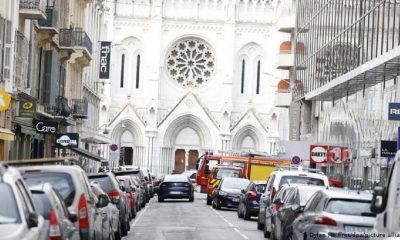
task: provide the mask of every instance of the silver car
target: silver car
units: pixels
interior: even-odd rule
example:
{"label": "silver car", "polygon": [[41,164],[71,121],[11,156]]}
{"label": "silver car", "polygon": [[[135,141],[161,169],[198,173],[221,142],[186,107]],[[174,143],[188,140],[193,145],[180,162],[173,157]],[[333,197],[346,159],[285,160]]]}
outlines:
{"label": "silver car", "polygon": [[302,214],[293,222],[293,239],[343,239],[367,239],[369,238],[362,235],[371,231],[375,221],[375,215],[370,210],[370,206],[372,198],[371,194],[353,191],[337,190],[320,190],[313,195],[307,203]]}

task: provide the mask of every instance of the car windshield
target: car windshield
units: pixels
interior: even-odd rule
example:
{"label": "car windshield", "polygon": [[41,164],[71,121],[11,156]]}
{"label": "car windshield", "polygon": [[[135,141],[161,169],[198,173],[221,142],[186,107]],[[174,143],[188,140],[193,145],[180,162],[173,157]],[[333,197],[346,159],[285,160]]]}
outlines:
{"label": "car windshield", "polygon": [[245,189],[250,183],[251,182],[247,179],[237,178],[225,178],[222,183],[221,188],[242,189]]}
{"label": "car windshield", "polygon": [[114,188],[113,184],[110,178],[106,175],[102,175],[98,176],[89,176],[89,180],[92,182],[98,183],[105,192],[112,192],[112,191]]}
{"label": "car windshield", "polygon": [[232,177],[241,178],[242,176],[242,171],[241,169],[237,169],[221,168],[216,168],[214,174],[214,179],[220,179],[224,177]]}
{"label": "car windshield", "polygon": [[314,178],[306,176],[282,176],[279,186],[281,186],[285,184],[289,184],[289,185],[293,184],[297,184],[312,185],[323,186],[325,185],[323,180],[322,179]]}
{"label": "car windshield", "polygon": [[1,200],[2,204],[0,204],[0,224],[2,224],[21,223],[20,216],[16,203],[16,200],[13,192],[10,185],[9,185],[5,183],[0,183],[0,192]]}
{"label": "car windshield", "polygon": [[33,191],[32,193],[32,197],[35,205],[41,215],[47,220],[51,219],[50,218],[51,209],[51,205],[49,200],[45,193],[41,192],[37,192]]}
{"label": "car windshield", "polygon": [[167,175],[166,177],[165,175],[164,182],[188,182],[187,176],[181,175]]}
{"label": "car windshield", "polygon": [[70,175],[66,173],[44,172],[35,172],[33,173],[24,173],[23,175],[25,182],[29,185],[36,185],[48,182],[59,192],[65,203],[69,207],[71,205],[75,196],[75,188],[72,179]]}
{"label": "car windshield", "polygon": [[350,199],[330,199],[325,209],[325,211],[330,213],[347,215],[362,216],[374,216],[374,215],[370,210],[371,201],[366,201]]}

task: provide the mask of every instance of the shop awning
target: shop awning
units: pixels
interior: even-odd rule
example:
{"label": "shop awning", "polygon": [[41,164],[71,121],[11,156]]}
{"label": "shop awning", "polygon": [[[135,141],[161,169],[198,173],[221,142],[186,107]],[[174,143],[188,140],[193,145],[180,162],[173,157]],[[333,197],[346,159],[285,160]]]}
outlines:
{"label": "shop awning", "polygon": [[15,135],[11,130],[4,128],[0,128],[0,139],[8,141],[14,141],[15,139]]}
{"label": "shop awning", "polygon": [[107,160],[90,152],[84,149],[80,148],[70,148],[71,150],[80,155],[100,162],[101,161]]}

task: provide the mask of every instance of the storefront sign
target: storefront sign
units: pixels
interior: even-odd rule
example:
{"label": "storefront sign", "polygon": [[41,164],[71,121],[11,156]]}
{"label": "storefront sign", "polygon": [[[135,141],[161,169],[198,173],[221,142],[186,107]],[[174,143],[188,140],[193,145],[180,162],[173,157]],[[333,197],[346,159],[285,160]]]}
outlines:
{"label": "storefront sign", "polygon": [[100,67],[99,78],[102,79],[109,79],[110,69],[110,64],[111,46],[111,42],[107,42],[103,41],[101,42],[100,57]]}
{"label": "storefront sign", "polygon": [[58,127],[58,123],[57,122],[42,120],[33,119],[33,126],[36,130],[37,133],[48,134],[55,134],[57,131]]}
{"label": "storefront sign", "polygon": [[36,112],[36,102],[33,100],[22,99],[21,101],[20,99],[19,110],[19,117],[33,118]]}
{"label": "storefront sign", "polygon": [[383,141],[382,139],[381,144],[381,157],[394,157],[397,151],[397,142],[395,141]]}
{"label": "storefront sign", "polygon": [[333,146],[329,146],[328,155],[328,159],[330,162],[337,163],[342,163],[342,149],[341,147]]}
{"label": "storefront sign", "polygon": [[389,103],[388,116],[388,120],[400,120],[400,103],[391,103],[393,102]]}
{"label": "storefront sign", "polygon": [[328,146],[322,145],[310,145],[310,163],[326,163],[327,161]]}
{"label": "storefront sign", "polygon": [[77,133],[66,133],[64,134],[57,134],[56,139],[55,147],[60,148],[65,148],[63,147],[70,148],[74,148],[78,147],[79,143],[79,134]]}
{"label": "storefront sign", "polygon": [[9,109],[10,105],[11,99],[10,95],[6,92],[4,90],[0,89],[0,111],[4,111],[8,109]]}

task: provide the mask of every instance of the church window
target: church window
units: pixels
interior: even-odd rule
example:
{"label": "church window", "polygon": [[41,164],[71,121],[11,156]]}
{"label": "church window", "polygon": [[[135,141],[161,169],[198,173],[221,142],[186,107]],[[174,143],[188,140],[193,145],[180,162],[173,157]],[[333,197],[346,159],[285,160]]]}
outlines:
{"label": "church window", "polygon": [[260,60],[258,60],[257,65],[257,77],[256,82],[257,80],[256,85],[256,94],[259,94],[260,86]]}
{"label": "church window", "polygon": [[136,88],[139,88],[139,84],[140,72],[140,55],[137,55],[136,68]]}
{"label": "church window", "polygon": [[242,63],[241,78],[241,92],[243,95],[244,91],[244,87],[245,73],[245,61],[243,58]]}
{"label": "church window", "polygon": [[125,58],[125,54],[122,54],[121,59],[121,70],[120,83],[120,87],[123,88],[124,86],[124,70]]}
{"label": "church window", "polygon": [[169,76],[172,80],[182,86],[198,87],[206,83],[210,80],[215,69],[215,53],[208,43],[198,38],[186,38],[174,43],[168,52],[166,60],[166,69]]}

